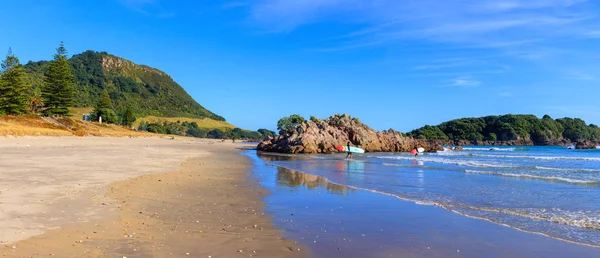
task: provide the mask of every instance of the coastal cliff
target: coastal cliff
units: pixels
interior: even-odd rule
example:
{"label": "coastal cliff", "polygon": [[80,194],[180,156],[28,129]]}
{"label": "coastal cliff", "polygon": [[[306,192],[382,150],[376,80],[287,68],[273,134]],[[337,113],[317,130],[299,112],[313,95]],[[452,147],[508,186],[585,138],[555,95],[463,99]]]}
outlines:
{"label": "coastal cliff", "polygon": [[353,118],[346,114],[341,115],[339,114],[330,117],[324,120],[312,119],[309,121],[302,121],[287,129],[281,131],[279,136],[265,140],[258,145],[257,149],[261,151],[299,154],[301,153],[305,154],[328,153],[337,152],[335,145],[346,145],[349,140],[353,146],[358,146],[368,152],[408,152],[416,147],[423,147],[429,152],[433,152],[444,149],[439,141],[420,140],[416,140],[392,129],[378,132],[364,124],[358,118]]}

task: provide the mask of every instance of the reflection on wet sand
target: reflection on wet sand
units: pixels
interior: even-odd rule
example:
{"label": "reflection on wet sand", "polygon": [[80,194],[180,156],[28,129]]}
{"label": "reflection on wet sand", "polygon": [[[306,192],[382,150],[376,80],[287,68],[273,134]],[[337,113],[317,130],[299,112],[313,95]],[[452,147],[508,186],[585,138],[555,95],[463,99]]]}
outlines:
{"label": "reflection on wet sand", "polygon": [[267,152],[257,152],[257,156],[263,160],[267,162],[272,161],[291,160],[306,159],[310,159],[309,157],[305,156],[296,155],[290,154],[269,153]]}
{"label": "reflection on wet sand", "polygon": [[333,194],[346,195],[348,191],[354,191],[346,186],[330,183],[323,177],[307,174],[300,172],[288,169],[282,167],[278,167],[277,178],[277,184],[281,186],[297,187],[304,186],[308,189],[313,189],[319,187],[326,189]]}

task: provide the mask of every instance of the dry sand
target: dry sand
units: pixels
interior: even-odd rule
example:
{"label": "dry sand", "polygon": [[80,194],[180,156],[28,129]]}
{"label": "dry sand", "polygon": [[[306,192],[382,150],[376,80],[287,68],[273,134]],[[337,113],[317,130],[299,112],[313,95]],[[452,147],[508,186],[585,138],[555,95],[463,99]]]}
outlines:
{"label": "dry sand", "polygon": [[260,200],[266,192],[248,177],[251,166],[249,159],[238,154],[242,145],[184,138],[170,139],[148,138],[49,137],[0,138],[0,239],[1,243],[0,254],[10,257],[202,257],[303,257],[308,255],[305,248],[291,240],[283,239],[281,231],[273,227],[271,218],[263,213],[263,204]]}

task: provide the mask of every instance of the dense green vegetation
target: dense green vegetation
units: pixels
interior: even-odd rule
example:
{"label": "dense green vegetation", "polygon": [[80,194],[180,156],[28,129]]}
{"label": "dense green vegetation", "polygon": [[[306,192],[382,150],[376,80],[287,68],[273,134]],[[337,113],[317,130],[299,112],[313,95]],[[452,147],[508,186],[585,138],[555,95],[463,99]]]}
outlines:
{"label": "dense green vegetation", "polygon": [[549,144],[554,141],[567,140],[572,142],[591,141],[600,141],[600,130],[597,126],[592,124],[588,125],[583,120],[576,118],[563,118],[554,120],[550,116],[546,115],[540,119],[533,115],[514,115],[510,114],[501,116],[489,116],[477,118],[465,118],[448,121],[436,126],[427,126],[411,131],[408,135],[415,138],[420,139],[453,140],[488,141],[508,141],[520,139],[530,139],[535,145],[544,145]]}
{"label": "dense green vegetation", "polygon": [[296,125],[303,123],[305,121],[304,117],[301,116],[297,114],[293,114],[289,116],[281,118],[277,123],[277,128],[280,132],[280,134],[283,132],[289,132],[294,129]]}
{"label": "dense green vegetation", "polygon": [[[107,91],[114,106],[114,110],[118,116],[120,121],[124,120],[125,113],[128,108],[139,117],[152,115],[156,116],[173,117],[179,116],[199,118],[208,117],[222,122],[226,119],[207,110],[199,104],[179,85],[168,75],[154,68],[135,64],[127,60],[110,55],[105,52],[86,51],[86,52],[72,56],[68,61],[72,69],[75,82],[75,94],[74,107],[91,107],[96,105],[103,92]],[[50,62],[46,61],[28,62],[24,67],[34,88],[41,87],[44,83],[44,74],[49,70]]]}
{"label": "dense green vegetation", "polygon": [[56,115],[65,116],[69,114],[68,108],[72,106],[74,102],[75,85],[73,73],[67,58],[67,51],[62,41],[54,56],[54,60],[48,63],[48,69],[44,72],[43,83],[41,90],[42,95],[46,108],[43,113],[47,115]]}
{"label": "dense green vegetation", "polygon": [[117,115],[114,110],[108,91],[104,89],[102,96],[99,100],[92,114],[92,121],[100,121],[100,117],[102,122],[109,123],[117,123],[119,119],[118,119]]}
{"label": "dense green vegetation", "polygon": [[223,139],[234,139],[259,140],[265,137],[274,136],[275,132],[265,129],[260,129],[257,131],[251,131],[238,128],[230,129],[212,129],[200,128],[196,122],[191,122],[183,121],[185,122],[167,123],[168,122],[160,123],[142,123],[139,129],[155,133],[176,135],[185,136],[190,136],[200,138]]}
{"label": "dense green vegetation", "polygon": [[[40,114],[55,116],[69,116],[69,107],[94,107],[90,120],[111,123],[132,126],[137,117],[178,117],[212,121],[220,125],[228,125],[223,118],[205,109],[189,96],[181,86],[174,82],[170,76],[156,69],[131,62],[102,52],[87,51],[67,59],[67,51],[62,41],[52,61],[31,62],[21,66],[17,57],[10,50],[2,64],[0,72],[0,115]],[[167,122],[150,124],[144,123],[138,128],[149,132],[208,138],[250,139],[254,140],[276,136],[275,132],[265,129],[251,131],[235,128],[210,129],[205,126],[201,128],[194,122],[178,122],[177,123]]]}
{"label": "dense green vegetation", "polygon": [[19,115],[31,113],[37,113],[40,109],[45,115],[60,116],[67,116],[69,112],[68,108],[73,105],[74,95],[74,80],[71,68],[66,56],[67,51],[62,42],[61,42],[53,61],[47,63],[47,70],[35,76],[38,82],[37,87],[32,87],[31,81],[26,72],[26,68],[21,65],[18,58],[14,55],[10,49],[6,57],[1,66],[0,81],[0,115]]}
{"label": "dense green vegetation", "polygon": [[29,94],[31,90],[27,82],[27,75],[24,70],[17,57],[13,55],[12,51],[9,49],[6,59],[1,63],[0,78],[0,115],[10,114],[15,115],[25,114],[28,113],[30,104],[30,98]]}
{"label": "dense green vegetation", "polygon": [[256,131],[261,134],[264,137],[273,137],[277,136],[277,133],[273,131],[266,129],[260,129]]}

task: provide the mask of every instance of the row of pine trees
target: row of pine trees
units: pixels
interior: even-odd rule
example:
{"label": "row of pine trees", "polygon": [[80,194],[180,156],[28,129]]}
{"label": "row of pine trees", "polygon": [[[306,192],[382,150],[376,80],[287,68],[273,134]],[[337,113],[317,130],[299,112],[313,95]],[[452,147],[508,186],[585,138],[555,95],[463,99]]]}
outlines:
{"label": "row of pine trees", "polygon": [[[75,88],[75,81],[71,66],[67,57],[67,52],[63,42],[61,42],[53,59],[44,75],[43,84],[40,88],[32,88],[27,73],[17,57],[13,54],[10,48],[7,55],[1,65],[0,76],[0,116],[7,115],[37,114],[41,112],[44,116],[69,116],[69,108],[74,104]],[[101,117],[103,122],[112,123],[122,123],[130,126],[135,119],[132,109],[128,107],[120,120],[115,112],[108,92],[105,90],[98,102],[92,115],[93,121],[99,121]]]}
{"label": "row of pine trees", "polygon": [[44,75],[43,86],[33,90],[30,84],[28,76],[18,58],[13,54],[11,48],[1,65],[0,76],[0,115],[18,115],[30,113],[38,113],[41,109],[43,114],[54,116],[67,116],[69,113],[68,107],[72,106],[75,93],[75,86],[74,77],[67,56],[67,52],[62,41],[50,65],[48,70]]}

